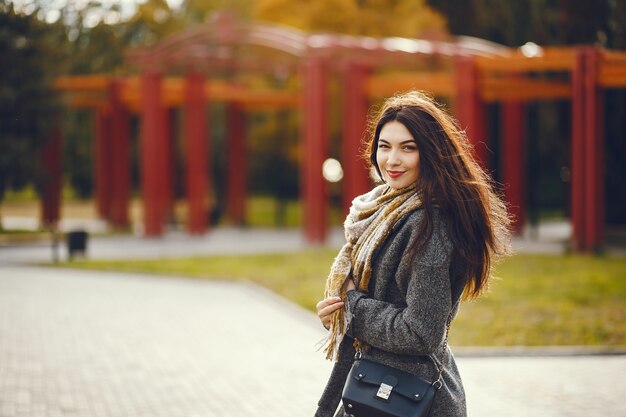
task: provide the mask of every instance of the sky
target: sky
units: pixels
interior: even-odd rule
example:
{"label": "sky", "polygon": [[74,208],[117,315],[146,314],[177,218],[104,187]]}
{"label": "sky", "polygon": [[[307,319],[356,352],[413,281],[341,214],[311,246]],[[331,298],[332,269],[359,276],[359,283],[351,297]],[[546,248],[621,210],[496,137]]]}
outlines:
{"label": "sky", "polygon": [[[99,10],[95,9],[90,13],[85,16],[85,25],[89,27],[95,26],[101,21],[110,24],[115,24],[132,16],[135,12],[139,4],[145,3],[146,0],[100,0],[96,2],[104,6]],[[28,14],[32,13],[38,5],[41,9],[41,18],[50,23],[56,22],[60,16],[60,10],[70,5],[74,9],[81,10],[94,0],[9,0],[15,7],[19,11]],[[172,10],[178,8],[184,0],[166,0]],[[119,5],[120,12],[109,10],[115,5]]]}

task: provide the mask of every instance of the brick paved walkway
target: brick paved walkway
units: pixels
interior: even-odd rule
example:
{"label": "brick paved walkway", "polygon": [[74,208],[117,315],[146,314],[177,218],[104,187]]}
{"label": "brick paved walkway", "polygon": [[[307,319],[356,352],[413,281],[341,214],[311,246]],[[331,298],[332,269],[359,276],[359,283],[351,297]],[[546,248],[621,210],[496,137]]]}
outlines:
{"label": "brick paved walkway", "polygon": [[[0,266],[0,417],[53,417],[210,416],[249,417],[311,416],[331,366],[314,347],[324,334],[314,316],[252,285],[167,277],[12,266]],[[572,356],[568,357],[459,357],[459,365],[466,385],[470,417],[626,417],[626,391],[623,379],[626,369],[626,356]]]}
{"label": "brick paved walkway", "polygon": [[0,268],[0,416],[291,416],[311,414],[327,370],[326,364],[314,347],[323,335],[311,315],[253,286],[197,280],[60,270]]}

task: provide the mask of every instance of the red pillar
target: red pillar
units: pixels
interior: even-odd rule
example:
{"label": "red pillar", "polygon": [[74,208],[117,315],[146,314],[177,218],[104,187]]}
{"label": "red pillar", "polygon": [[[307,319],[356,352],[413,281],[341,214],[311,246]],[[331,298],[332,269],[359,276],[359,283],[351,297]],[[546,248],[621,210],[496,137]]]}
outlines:
{"label": "red pillar", "polygon": [[47,228],[56,229],[60,216],[61,195],[62,183],[62,146],[61,129],[59,125],[60,121],[55,119],[55,124],[47,140],[42,149],[41,157],[43,172],[41,184],[41,200],[42,204],[41,219],[41,224],[43,228]]}
{"label": "red pillar", "polygon": [[576,62],[572,74],[572,134],[571,157],[571,210],[573,234],[572,239],[573,248],[576,252],[584,250],[584,208],[585,204],[584,199],[585,195],[584,190],[585,165],[584,156],[585,149],[584,134],[584,116],[585,112],[584,99],[584,73],[585,67],[584,55],[579,52],[576,56]]}
{"label": "red pillar", "polygon": [[207,196],[208,184],[207,177],[208,173],[207,166],[207,141],[206,104],[204,92],[204,78],[201,73],[191,72],[187,74],[185,94],[185,126],[187,173],[186,179],[187,189],[187,201],[188,211],[187,228],[190,234],[203,234],[207,228]]}
{"label": "red pillar", "polygon": [[163,167],[161,171],[161,179],[163,186],[161,191],[162,197],[163,223],[168,224],[175,221],[175,215],[174,211],[175,201],[174,194],[175,152],[176,124],[174,120],[174,112],[168,107],[163,107],[162,120],[161,127],[164,133],[164,149],[162,157]]}
{"label": "red pillar", "polygon": [[363,147],[363,139],[367,133],[367,116],[369,105],[366,88],[368,69],[363,65],[355,63],[349,63],[344,67],[343,82],[343,131],[342,158],[344,174],[343,183],[343,204],[345,212],[347,213],[354,198],[368,191],[372,187],[367,166],[361,155],[361,151]]}
{"label": "red pillar", "polygon": [[484,168],[488,163],[488,156],[486,140],[485,108],[484,103],[480,95],[478,71],[473,58],[468,56],[457,56],[455,62],[455,98],[454,109],[461,128],[465,130],[468,138],[474,149],[474,155]]}
{"label": "red pillar", "polygon": [[513,218],[513,231],[517,233],[521,232],[524,224],[525,204],[524,200],[525,192],[525,183],[524,179],[525,173],[524,167],[525,157],[524,138],[525,134],[524,111],[524,104],[521,102],[505,102],[502,107],[503,142],[502,147],[502,170],[503,182],[505,185],[505,197],[509,205],[509,211]]}
{"label": "red pillar", "polygon": [[576,55],[576,63],[572,77],[573,88],[572,109],[573,130],[572,145],[572,203],[573,245],[575,250],[588,252],[600,249],[604,240],[604,204],[603,139],[604,108],[602,91],[597,84],[597,72],[598,52],[592,47],[580,48]]}
{"label": "red pillar", "polygon": [[108,137],[110,154],[108,164],[111,186],[109,191],[110,203],[110,219],[111,223],[114,228],[124,229],[129,226],[129,218],[128,211],[130,196],[130,155],[129,146],[130,136],[129,115],[121,100],[122,83],[118,80],[113,80],[109,87],[111,111],[110,116],[110,136]]}
{"label": "red pillar", "polygon": [[159,73],[153,71],[149,71],[143,74],[142,85],[142,110],[141,133],[141,179],[143,194],[144,235],[150,237],[162,235],[165,216],[165,210],[167,190],[166,175],[163,168],[167,166],[166,156],[167,152],[167,135],[165,129],[165,110],[162,102],[161,77]]}
{"label": "red pillar", "polygon": [[94,159],[95,163],[94,170],[97,212],[99,217],[103,219],[110,220],[110,209],[111,181],[109,177],[110,167],[112,167],[112,162],[110,144],[110,106],[103,106],[95,110],[94,115],[95,122],[94,127],[95,146],[94,147]]}
{"label": "red pillar", "polygon": [[598,86],[597,79],[598,65],[600,57],[599,51],[590,48],[589,53],[590,64],[593,69],[593,77],[591,77],[591,82],[588,86],[594,98],[590,106],[590,115],[592,114],[595,123],[588,123],[588,127],[591,127],[590,138],[596,138],[591,140],[590,148],[594,149],[593,156],[592,170],[595,180],[591,185],[593,197],[591,201],[594,205],[593,210],[595,223],[592,227],[592,238],[590,244],[594,249],[599,250],[605,245],[605,229],[606,225],[605,212],[605,168],[606,162],[604,157],[605,141],[605,91]]}
{"label": "red pillar", "polygon": [[238,225],[243,225],[245,221],[246,174],[245,131],[245,126],[246,120],[245,115],[239,106],[231,103],[228,107],[228,130],[228,147],[227,151],[228,155],[228,177],[227,200],[227,210],[228,216],[232,223]]}
{"label": "red pillar", "polygon": [[585,184],[588,206],[586,212],[587,216],[586,225],[587,246],[588,250],[598,251],[604,243],[604,164],[604,91],[597,85],[598,71],[599,51],[592,47],[587,47],[585,51],[587,64],[587,70],[585,78],[585,91],[587,107],[585,116],[586,163],[588,173]]}
{"label": "red pillar", "polygon": [[327,233],[327,203],[328,195],[326,183],[322,175],[322,166],[327,154],[328,123],[327,118],[327,66],[322,58],[311,58],[302,64],[303,91],[301,104],[304,118],[302,127],[303,139],[301,166],[302,172],[301,177],[304,208],[303,206],[304,231],[306,239],[312,243],[321,243],[325,241]]}

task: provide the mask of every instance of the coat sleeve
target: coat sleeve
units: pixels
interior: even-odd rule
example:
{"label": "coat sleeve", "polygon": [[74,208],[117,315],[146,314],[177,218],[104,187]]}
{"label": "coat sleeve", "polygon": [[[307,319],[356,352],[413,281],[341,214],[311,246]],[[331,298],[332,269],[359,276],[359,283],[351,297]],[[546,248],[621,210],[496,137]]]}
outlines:
{"label": "coat sleeve", "polygon": [[352,317],[348,334],[374,347],[393,353],[415,355],[427,355],[433,353],[442,342],[445,336],[447,319],[451,309],[451,286],[450,282],[451,244],[446,235],[445,227],[440,221],[436,221],[432,236],[427,244],[423,254],[417,257],[410,257],[409,250],[417,237],[416,231],[422,218],[422,214],[412,216],[394,233],[377,258],[389,262],[384,259],[397,259],[398,266],[394,273],[385,277],[384,269],[393,270],[393,266],[383,268],[383,273],[375,279],[394,279],[405,300],[397,300],[393,303],[368,297],[364,294],[356,291],[348,291],[346,309]]}

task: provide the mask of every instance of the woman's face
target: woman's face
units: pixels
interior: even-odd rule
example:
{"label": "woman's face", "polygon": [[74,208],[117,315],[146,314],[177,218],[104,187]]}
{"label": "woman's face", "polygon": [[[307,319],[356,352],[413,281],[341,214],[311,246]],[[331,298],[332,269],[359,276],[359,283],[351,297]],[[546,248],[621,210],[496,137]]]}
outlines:
{"label": "woman's face", "polygon": [[419,167],[419,153],[416,142],[408,129],[401,122],[395,121],[390,121],[383,126],[380,132],[376,153],[376,158],[378,166],[387,185],[394,189],[399,189],[407,187],[416,183],[418,177]]}

